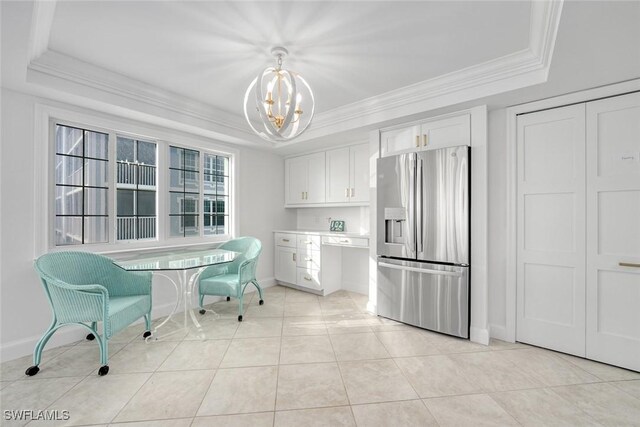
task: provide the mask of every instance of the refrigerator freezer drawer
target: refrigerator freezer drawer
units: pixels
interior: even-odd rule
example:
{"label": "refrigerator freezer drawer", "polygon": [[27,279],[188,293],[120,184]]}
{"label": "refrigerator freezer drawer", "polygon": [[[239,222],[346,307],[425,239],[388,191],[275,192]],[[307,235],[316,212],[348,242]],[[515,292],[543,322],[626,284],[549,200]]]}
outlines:
{"label": "refrigerator freezer drawer", "polygon": [[383,258],[378,259],[377,306],[379,315],[423,328],[465,338],[469,338],[469,268]]}

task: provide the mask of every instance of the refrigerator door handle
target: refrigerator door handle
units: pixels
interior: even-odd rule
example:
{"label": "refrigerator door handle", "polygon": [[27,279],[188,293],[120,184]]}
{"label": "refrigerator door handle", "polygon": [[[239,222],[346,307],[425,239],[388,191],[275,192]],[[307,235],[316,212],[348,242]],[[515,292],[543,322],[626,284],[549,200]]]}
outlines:
{"label": "refrigerator door handle", "polygon": [[408,181],[409,196],[407,202],[408,214],[406,223],[407,227],[406,234],[407,238],[405,243],[407,256],[412,258],[416,257],[416,227],[414,215],[416,199],[415,200],[416,168],[417,157],[415,153],[411,153],[409,163],[409,173],[407,177],[409,182]]}
{"label": "refrigerator door handle", "polygon": [[423,231],[423,197],[424,199],[423,190],[423,162],[421,158],[417,158],[417,167],[416,190],[416,232],[417,248],[418,256],[423,253],[423,244],[424,240]]}
{"label": "refrigerator door handle", "polygon": [[450,276],[461,277],[463,274],[459,272],[446,271],[440,270],[426,269],[414,267],[397,265],[383,262],[379,262],[378,265],[382,267],[399,270],[415,272],[429,274],[433,274],[446,276]]}

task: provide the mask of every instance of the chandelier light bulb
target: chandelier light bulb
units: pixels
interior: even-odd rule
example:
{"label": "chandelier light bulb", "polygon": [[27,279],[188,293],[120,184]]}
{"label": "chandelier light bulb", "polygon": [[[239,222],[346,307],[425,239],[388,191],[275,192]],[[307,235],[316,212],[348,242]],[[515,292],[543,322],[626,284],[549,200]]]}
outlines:
{"label": "chandelier light bulb", "polygon": [[304,132],[311,123],[314,113],[314,96],[310,87],[304,78],[296,72],[282,68],[283,60],[288,51],[281,47],[276,47],[271,51],[276,60],[276,66],[264,69],[250,84],[245,94],[244,103],[244,111],[246,120],[254,132],[266,140],[274,142],[288,141],[295,138]]}

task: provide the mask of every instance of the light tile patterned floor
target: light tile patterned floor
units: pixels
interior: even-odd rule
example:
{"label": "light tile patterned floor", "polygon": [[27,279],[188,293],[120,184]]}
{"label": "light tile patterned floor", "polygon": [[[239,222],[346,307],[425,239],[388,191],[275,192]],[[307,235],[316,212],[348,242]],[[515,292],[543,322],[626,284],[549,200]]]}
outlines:
{"label": "light tile patterned floor", "polygon": [[[487,347],[372,316],[365,312],[366,296],[341,291],[324,298],[282,287],[267,288],[264,306],[259,306],[254,293],[249,294],[244,323],[237,323],[237,303],[223,301],[210,306],[223,316],[216,320],[209,312],[201,317],[204,332],[179,332],[160,342],[144,343],[141,338],[142,326],[136,325],[115,336],[110,345],[110,373],[105,377],[97,377],[98,355],[96,342],[84,342],[45,351],[40,373],[31,379],[22,373],[31,364],[29,357],[0,364],[0,409],[70,410],[70,420],[62,423],[33,422],[29,425],[106,425],[171,427],[204,426],[344,426],[565,425],[640,425],[640,374],[598,363],[524,345],[494,341]],[[2,420],[1,425],[23,425]]]}

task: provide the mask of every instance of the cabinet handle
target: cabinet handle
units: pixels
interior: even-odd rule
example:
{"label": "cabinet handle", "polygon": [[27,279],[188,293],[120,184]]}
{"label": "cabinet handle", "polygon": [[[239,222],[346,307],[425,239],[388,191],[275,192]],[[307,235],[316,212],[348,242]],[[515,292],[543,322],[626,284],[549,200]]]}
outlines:
{"label": "cabinet handle", "polygon": [[349,197],[349,188],[345,188],[345,197]]}
{"label": "cabinet handle", "polygon": [[418,135],[416,135],[416,147],[420,147],[420,136]]}
{"label": "cabinet handle", "polygon": [[423,134],[423,146],[427,146],[428,144],[428,136],[427,134]]}
{"label": "cabinet handle", "polygon": [[623,267],[627,267],[640,268],[640,263],[635,263],[623,262],[619,262],[619,266]]}
{"label": "cabinet handle", "polygon": [[347,239],[343,239],[339,241],[342,243],[349,243],[351,242]]}
{"label": "cabinet handle", "polygon": [[288,242],[291,240],[287,239],[282,239],[283,242]]}
{"label": "cabinet handle", "polygon": [[305,200],[308,200],[308,192],[303,193],[305,194]]}
{"label": "cabinet handle", "polygon": [[296,253],[292,253],[292,257],[293,261],[296,261]]}
{"label": "cabinet handle", "polygon": [[351,197],[354,197],[355,195],[355,189],[353,188],[351,188]]}
{"label": "cabinet handle", "polygon": [[308,281],[312,281],[312,279],[307,276],[304,276],[304,280]]}
{"label": "cabinet handle", "polygon": [[308,257],[305,257],[305,261],[313,261],[312,258]]}
{"label": "cabinet handle", "polygon": [[313,241],[308,240],[304,242],[307,243],[305,244],[309,245],[313,243]]}
{"label": "cabinet handle", "polygon": [[301,199],[304,200],[304,192],[301,192]]}

